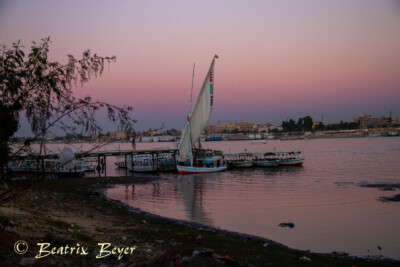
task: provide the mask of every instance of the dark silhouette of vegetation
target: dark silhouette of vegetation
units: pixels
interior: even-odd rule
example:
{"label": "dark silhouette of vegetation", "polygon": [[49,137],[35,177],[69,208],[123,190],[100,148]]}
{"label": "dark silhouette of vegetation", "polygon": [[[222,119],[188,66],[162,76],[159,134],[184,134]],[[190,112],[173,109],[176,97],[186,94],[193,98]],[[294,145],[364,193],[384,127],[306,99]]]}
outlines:
{"label": "dark silhouette of vegetation", "polygon": [[282,126],[284,132],[296,132],[311,131],[314,123],[312,118],[310,116],[306,116],[306,117],[298,119],[297,123],[292,119],[291,119],[288,121],[282,121],[281,127]]}
{"label": "dark silhouette of vegetation", "polygon": [[356,122],[345,122],[341,121],[340,123],[324,125],[323,122],[314,123],[313,119],[309,116],[306,116],[306,117],[298,119],[297,123],[292,119],[291,119],[287,121],[282,121],[282,124],[283,132],[296,132],[313,131],[334,130],[338,131],[339,130],[347,130],[358,129],[360,125]]}
{"label": "dark silhouette of vegetation", "polygon": [[292,132],[297,130],[296,124],[294,120],[292,119],[288,120],[290,121],[282,121],[281,127],[282,126],[284,132]]}
{"label": "dark silhouette of vegetation", "polygon": [[[117,122],[124,131],[134,133],[133,125],[135,121],[129,116],[133,108],[128,106],[119,107],[105,102],[95,101],[89,96],[82,98],[76,98],[72,90],[78,83],[82,85],[90,80],[90,78],[100,76],[103,72],[105,64],[109,64],[116,61],[115,56],[109,57],[101,57],[96,54],[92,54],[90,50],[84,51],[80,60],[71,55],[67,56],[68,62],[64,64],[48,61],[50,38],[43,38],[40,43],[33,42],[27,57],[19,40],[13,44],[11,49],[4,45],[0,46],[0,99],[1,121],[3,126],[8,132],[1,132],[1,169],[10,153],[7,143],[12,134],[16,132],[20,114],[25,114],[34,135],[32,139],[27,139],[23,147],[14,154],[19,154],[29,146],[31,142],[39,139],[44,140],[50,128],[58,128],[65,132],[75,132],[79,126],[84,132],[101,133],[102,129],[95,118],[96,112],[105,108],[110,121]],[[40,154],[46,153],[42,142]]]}
{"label": "dark silhouette of vegetation", "polygon": [[[4,166],[10,157],[11,149],[8,144],[12,135],[17,131],[20,114],[25,114],[34,134],[33,138],[26,139],[23,146],[11,155],[16,156],[28,150],[31,142],[41,140],[42,142],[40,154],[46,153],[43,142],[48,133],[52,135],[52,128],[59,128],[65,133],[75,133],[78,126],[81,133],[101,133],[102,129],[95,118],[95,114],[101,109],[105,109],[108,115],[109,120],[118,123],[121,129],[134,134],[133,125],[135,121],[130,116],[133,107],[125,106],[121,107],[98,101],[93,101],[91,97],[77,98],[73,95],[72,89],[78,82],[82,85],[89,81],[92,76],[96,77],[102,74],[105,65],[115,61],[116,57],[101,57],[93,54],[88,50],[84,52],[80,60],[68,54],[68,62],[64,65],[57,62],[49,62],[48,57],[50,38],[45,38],[39,43],[33,42],[28,56],[26,58],[19,41],[14,43],[11,49],[0,45],[0,121],[3,129],[0,135],[0,141],[1,145],[0,154],[1,163],[0,167],[3,175]],[[3,180],[0,186],[0,202],[10,201],[25,193],[27,189],[39,184],[46,176],[44,173],[36,175],[26,182],[12,185]],[[87,152],[93,151],[106,143],[95,147]]]}
{"label": "dark silhouette of vegetation", "polygon": [[346,122],[340,121],[340,123],[334,124],[330,124],[326,126],[324,130],[348,130],[357,129],[359,128],[359,124],[355,122]]}
{"label": "dark silhouette of vegetation", "polygon": [[321,131],[325,130],[325,126],[326,127],[323,123],[324,122],[320,122],[316,124],[315,123],[314,130],[317,131]]}
{"label": "dark silhouette of vegetation", "polygon": [[[8,162],[11,151],[7,143],[9,139],[14,133],[16,130],[17,132],[18,125],[18,121],[15,117],[13,112],[7,107],[0,103],[0,126],[1,124],[0,131],[0,166],[2,167]],[[2,175],[4,174],[2,170]]]}

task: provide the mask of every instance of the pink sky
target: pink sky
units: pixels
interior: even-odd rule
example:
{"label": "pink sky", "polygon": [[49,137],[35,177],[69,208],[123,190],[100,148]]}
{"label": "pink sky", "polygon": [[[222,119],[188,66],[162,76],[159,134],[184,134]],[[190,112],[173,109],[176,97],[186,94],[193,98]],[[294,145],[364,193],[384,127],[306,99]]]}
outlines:
{"label": "pink sky", "polygon": [[193,62],[196,64],[194,93],[196,97],[214,53],[219,55],[215,71],[214,109],[210,123],[229,121],[249,120],[254,122],[279,124],[288,117],[296,119],[310,114],[317,121],[324,114],[325,123],[347,121],[363,112],[374,116],[389,115],[390,109],[395,117],[400,115],[400,3],[393,0],[383,1],[367,0],[339,1],[240,1],[230,0],[189,2],[185,1],[74,1],[17,1],[0,1],[0,44],[10,45],[19,38],[27,48],[34,41],[50,35],[52,41],[51,58],[65,63],[67,54],[78,56],[87,48],[101,55],[116,55],[118,60],[98,80],[94,79],[83,88],[79,87],[75,89],[78,95],[91,95],[94,99],[133,106],[138,130],[157,128],[164,122],[167,128],[181,128],[189,109],[190,88]]}

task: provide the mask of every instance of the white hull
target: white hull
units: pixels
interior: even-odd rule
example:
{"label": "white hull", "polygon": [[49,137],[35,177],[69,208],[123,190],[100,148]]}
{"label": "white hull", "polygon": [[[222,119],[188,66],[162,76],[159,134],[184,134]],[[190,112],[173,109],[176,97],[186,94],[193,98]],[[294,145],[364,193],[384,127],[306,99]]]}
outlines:
{"label": "white hull", "polygon": [[301,166],[303,164],[304,160],[303,158],[296,158],[298,159],[293,159],[281,160],[279,164],[281,166]]}
{"label": "white hull", "polygon": [[232,167],[237,168],[248,168],[253,166],[253,161],[233,161],[232,163]]}
{"label": "white hull", "polygon": [[258,160],[260,161],[254,161],[254,166],[263,167],[275,167],[279,165],[281,163],[278,160],[274,161],[262,160]]}
{"label": "white hull", "polygon": [[153,170],[153,166],[145,166],[147,167],[137,166],[139,167],[134,166],[133,171],[134,172],[150,172],[157,171],[157,168],[154,168]]}
{"label": "white hull", "polygon": [[204,173],[208,173],[225,171],[227,169],[226,166],[214,167],[203,167],[185,166],[177,165],[177,167],[179,174],[189,174]]}
{"label": "white hull", "polygon": [[127,168],[127,164],[125,162],[121,161],[117,162],[115,162],[115,165],[120,168]]}
{"label": "white hull", "polygon": [[251,144],[256,144],[254,145],[260,144],[264,144],[268,143],[264,140],[254,140],[256,141],[251,141]]}

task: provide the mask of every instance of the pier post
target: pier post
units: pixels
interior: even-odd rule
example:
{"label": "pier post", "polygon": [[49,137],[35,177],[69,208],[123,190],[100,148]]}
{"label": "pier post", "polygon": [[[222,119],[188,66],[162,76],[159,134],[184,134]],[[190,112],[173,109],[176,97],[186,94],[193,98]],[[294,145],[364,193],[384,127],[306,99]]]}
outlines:
{"label": "pier post", "polygon": [[128,175],[128,171],[127,158],[127,154],[125,154],[125,172],[126,178]]}
{"label": "pier post", "polygon": [[152,163],[153,175],[155,171],[155,166],[154,168],[155,164],[155,160],[154,153],[152,153]]}
{"label": "pier post", "polygon": [[134,167],[133,154],[131,154],[131,167],[132,177],[134,174]]}
{"label": "pier post", "polygon": [[106,155],[104,155],[104,176],[107,177],[107,168]]}
{"label": "pier post", "polygon": [[101,172],[100,159],[100,155],[98,155],[98,165],[96,169],[97,169],[99,177],[101,176]]}

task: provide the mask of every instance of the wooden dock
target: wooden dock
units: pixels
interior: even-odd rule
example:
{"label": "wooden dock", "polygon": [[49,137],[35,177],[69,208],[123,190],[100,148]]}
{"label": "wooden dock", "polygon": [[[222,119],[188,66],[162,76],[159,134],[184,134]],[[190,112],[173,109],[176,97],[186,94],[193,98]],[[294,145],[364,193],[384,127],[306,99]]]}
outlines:
{"label": "wooden dock", "polygon": [[[158,159],[158,154],[172,154],[175,156],[177,153],[178,149],[156,149],[152,150],[121,150],[99,151],[89,152],[87,151],[74,153],[76,159],[91,158],[97,158],[97,168],[102,170],[107,177],[107,170],[106,172],[107,162],[107,157],[113,156],[114,157],[124,157],[126,166],[127,166],[128,158],[130,158],[132,163],[134,155],[151,155],[153,162]],[[48,154],[44,155],[32,154],[26,154],[28,155],[14,156],[10,161],[32,160],[36,161],[38,170],[40,170],[40,165],[43,170],[44,168],[44,163],[45,159],[57,159],[59,156],[59,154]],[[128,176],[128,168],[126,168],[126,176]],[[154,169],[154,173],[158,170]],[[132,166],[132,173],[133,171],[133,164]],[[99,171],[99,176],[101,175]]]}

